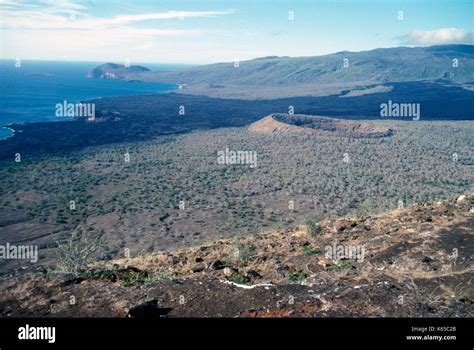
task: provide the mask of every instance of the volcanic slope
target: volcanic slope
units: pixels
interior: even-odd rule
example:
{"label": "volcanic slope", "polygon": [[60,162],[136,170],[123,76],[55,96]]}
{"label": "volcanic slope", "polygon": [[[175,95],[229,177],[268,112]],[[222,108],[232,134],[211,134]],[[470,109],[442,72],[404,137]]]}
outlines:
{"label": "volcanic slope", "polygon": [[287,114],[275,113],[267,116],[254,123],[249,126],[249,131],[256,133],[298,133],[312,135],[323,134],[327,136],[336,136],[360,138],[372,138],[387,137],[393,135],[393,130],[378,123],[372,123],[356,121],[343,120],[332,118],[317,116],[298,114],[291,115]]}

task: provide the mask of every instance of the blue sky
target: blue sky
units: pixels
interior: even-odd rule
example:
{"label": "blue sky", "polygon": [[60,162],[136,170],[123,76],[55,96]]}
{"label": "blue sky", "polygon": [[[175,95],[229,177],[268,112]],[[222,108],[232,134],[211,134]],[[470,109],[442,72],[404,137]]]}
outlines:
{"label": "blue sky", "polygon": [[[430,45],[452,43],[473,43],[474,0],[401,1],[351,0],[344,1],[326,0],[291,1],[271,0],[203,0],[183,1],[179,0],[139,1],[83,0],[76,1],[56,0],[25,1],[11,0],[0,0],[1,39],[0,58],[95,61],[169,63],[207,63],[250,59],[269,55],[288,56],[312,56],[346,50],[359,51],[381,47]],[[294,19],[290,21],[290,10],[294,15]]]}

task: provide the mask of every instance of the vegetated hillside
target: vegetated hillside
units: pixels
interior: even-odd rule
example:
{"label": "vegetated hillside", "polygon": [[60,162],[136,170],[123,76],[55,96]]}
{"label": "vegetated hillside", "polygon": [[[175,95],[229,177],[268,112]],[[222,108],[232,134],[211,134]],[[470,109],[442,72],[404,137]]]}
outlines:
{"label": "vegetated hillside", "polygon": [[[397,208],[400,201],[407,204],[453,198],[473,190],[474,178],[473,164],[474,125],[472,121],[401,122],[391,120],[382,124],[395,131],[393,136],[381,138],[358,138],[292,133],[257,134],[248,131],[248,127],[219,129],[164,136],[148,141],[89,147],[81,151],[34,157],[22,152],[22,162],[5,161],[0,168],[0,176],[3,185],[0,190],[0,243],[39,245],[42,265],[53,263],[57,251],[55,242],[64,240],[80,225],[94,232],[102,232],[109,245],[111,257],[122,256],[126,247],[132,255],[185,246],[216,238],[241,237],[272,228],[289,228],[310,218],[325,219],[350,215],[368,215]],[[257,156],[257,167],[251,168],[245,164],[218,164],[218,153],[227,149],[234,151],[253,151]],[[0,272],[17,267],[24,260],[0,260]],[[379,125],[381,121],[364,121],[364,123]],[[75,200],[75,209],[70,208],[70,200]],[[185,209],[179,207],[182,200]]]}
{"label": "vegetated hillside", "polygon": [[[347,217],[318,223],[314,221],[290,230],[274,230],[241,239],[220,240],[191,248],[93,264],[74,275],[48,273],[40,268],[3,275],[0,281],[0,313],[1,317],[20,316],[94,317],[132,317],[147,318],[170,317],[364,317],[474,317],[474,292],[472,259],[474,252],[474,193],[452,200],[420,204],[375,216]],[[330,254],[332,248],[340,251],[340,247],[347,252],[337,257]],[[347,248],[358,253],[349,256]],[[71,303],[71,294],[75,297],[75,303]]]}
{"label": "vegetated hillside", "polygon": [[256,133],[298,133],[309,134],[315,136],[324,134],[330,136],[341,136],[355,138],[372,138],[387,137],[393,135],[393,130],[385,126],[381,125],[371,124],[325,117],[299,114],[289,115],[291,114],[274,113],[254,123],[249,126],[249,131]]}
{"label": "vegetated hillside", "polygon": [[[346,89],[382,83],[417,81],[442,81],[459,84],[474,83],[474,45],[442,45],[429,47],[399,47],[357,52],[346,51],[322,56],[306,57],[266,57],[240,62],[237,67],[232,62],[213,64],[171,71],[156,71],[137,74],[134,78],[145,81],[183,84],[187,84],[183,90],[187,93],[204,94],[219,97],[246,98],[268,98],[334,94]],[[458,67],[452,67],[455,59]]]}
{"label": "vegetated hillside", "polygon": [[120,65],[112,63],[107,63],[94,68],[90,73],[89,71],[88,77],[93,78],[118,79],[128,79],[131,75],[140,73],[150,71],[148,68],[140,66],[130,66],[128,67],[124,65]]}

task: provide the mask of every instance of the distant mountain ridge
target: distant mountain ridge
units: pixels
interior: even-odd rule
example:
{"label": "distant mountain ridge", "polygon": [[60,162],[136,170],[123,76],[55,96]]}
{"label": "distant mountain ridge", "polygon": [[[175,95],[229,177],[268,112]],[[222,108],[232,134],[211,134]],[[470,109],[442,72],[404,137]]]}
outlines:
{"label": "distant mountain ridge", "polygon": [[[212,64],[173,71],[166,71],[152,72],[141,75],[147,79],[161,79],[167,82],[181,82],[189,84],[206,83],[225,84],[223,83],[260,85],[273,84],[312,83],[316,82],[325,83],[356,81],[368,81],[387,82],[446,79],[457,82],[474,82],[474,45],[443,45],[439,46],[408,48],[403,47],[380,49],[358,52],[340,52],[323,56],[303,57],[266,57],[240,62],[236,68],[233,62]],[[453,67],[453,59],[458,59],[458,67]],[[347,67],[343,66],[347,61]]]}
{"label": "distant mountain ridge", "polygon": [[127,75],[127,79],[134,79],[142,81],[180,84],[185,87],[182,92],[208,95],[216,97],[253,98],[269,98],[312,95],[317,96],[332,94],[356,87],[395,82],[418,81],[427,81],[468,85],[474,83],[474,45],[439,45],[441,46],[381,48],[368,51],[354,52],[345,51],[327,55],[308,57],[282,57],[270,56],[236,63],[232,62],[212,64],[170,71],[140,71]]}

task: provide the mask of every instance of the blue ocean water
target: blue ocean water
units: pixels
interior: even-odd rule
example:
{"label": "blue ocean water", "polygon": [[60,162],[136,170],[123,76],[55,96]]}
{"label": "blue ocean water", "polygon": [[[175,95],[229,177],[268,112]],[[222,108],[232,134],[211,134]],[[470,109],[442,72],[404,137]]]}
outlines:
{"label": "blue ocean water", "polygon": [[[69,103],[76,103],[87,99],[111,96],[120,96],[141,94],[158,93],[175,89],[176,85],[153,83],[131,82],[116,80],[86,78],[88,72],[102,63],[98,62],[59,62],[37,61],[21,61],[21,67],[15,67],[15,60],[0,60],[0,139],[12,136],[12,131],[5,127],[11,124],[20,123],[43,122],[61,120],[65,120],[65,117],[55,117],[55,105],[66,100]],[[177,65],[140,64],[152,70],[172,70],[185,66]]]}

